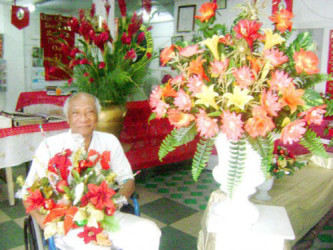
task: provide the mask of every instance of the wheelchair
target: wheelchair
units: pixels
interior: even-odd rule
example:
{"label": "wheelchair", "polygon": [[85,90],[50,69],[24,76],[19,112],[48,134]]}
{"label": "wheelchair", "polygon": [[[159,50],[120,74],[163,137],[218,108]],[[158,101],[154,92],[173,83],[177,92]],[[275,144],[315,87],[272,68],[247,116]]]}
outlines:
{"label": "wheelchair", "polygon": [[[46,242],[43,236],[43,233],[38,224],[30,215],[24,220],[24,235],[25,249],[28,250],[44,250],[42,249],[56,250],[55,242],[54,241],[54,237],[50,237]],[[122,207],[120,211],[133,214],[137,216],[140,216],[140,212],[138,200],[138,194],[134,193],[131,197],[131,202],[132,200],[133,205],[129,204],[125,206]]]}

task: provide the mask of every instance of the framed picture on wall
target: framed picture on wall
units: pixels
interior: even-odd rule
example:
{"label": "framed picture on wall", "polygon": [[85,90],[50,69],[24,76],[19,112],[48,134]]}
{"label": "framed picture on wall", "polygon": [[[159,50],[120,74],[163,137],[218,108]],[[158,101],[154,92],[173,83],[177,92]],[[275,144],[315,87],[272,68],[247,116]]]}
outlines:
{"label": "framed picture on wall", "polygon": [[[227,7],[227,0],[216,0],[217,8],[218,9],[226,9]],[[213,0],[210,1],[213,2]]]}
{"label": "framed picture on wall", "polygon": [[191,32],[194,30],[195,18],[194,18],[196,11],[196,5],[187,5],[185,6],[179,6],[178,9],[177,29],[177,32]]}

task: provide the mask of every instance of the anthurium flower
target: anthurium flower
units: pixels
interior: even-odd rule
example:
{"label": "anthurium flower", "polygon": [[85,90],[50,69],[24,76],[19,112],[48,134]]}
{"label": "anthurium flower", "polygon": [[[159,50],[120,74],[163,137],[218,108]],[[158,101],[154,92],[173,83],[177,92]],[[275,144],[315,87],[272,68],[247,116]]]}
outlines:
{"label": "anthurium flower", "polygon": [[214,85],[210,85],[208,88],[206,85],[203,85],[202,88],[202,92],[196,94],[195,97],[198,98],[195,102],[195,104],[202,104],[206,106],[207,107],[211,106],[215,108],[215,109],[219,109],[219,108],[216,103],[215,99],[218,95],[214,90]]}
{"label": "anthurium flower", "polygon": [[284,42],[285,40],[283,37],[276,33],[273,34],[273,31],[270,29],[264,29],[265,37],[265,41],[264,50],[269,49],[270,49],[274,46],[278,44],[280,44]]}
{"label": "anthurium flower", "polygon": [[241,114],[238,114],[238,116],[235,112],[231,112],[228,110],[223,110],[222,121],[221,131],[226,135],[229,140],[238,141],[241,137],[244,131],[242,127],[243,127],[243,122],[241,118]]}
{"label": "anthurium flower", "polygon": [[196,55],[203,52],[203,50],[199,50],[198,47],[199,49],[199,44],[194,44],[196,45],[189,45],[185,47],[180,49],[179,54],[180,55],[184,57],[190,57],[194,55]]}
{"label": "anthurium flower", "polygon": [[291,85],[290,87],[282,89],[281,92],[282,92],[282,96],[280,99],[280,101],[284,107],[285,106],[288,105],[291,111],[291,113],[294,113],[296,110],[298,105],[303,106],[306,104],[302,98],[304,91],[303,89],[296,89],[294,85]]}
{"label": "anthurium flower", "polygon": [[219,36],[215,35],[214,34],[212,38],[208,38],[200,43],[208,47],[212,53],[214,58],[217,60],[219,60],[218,46],[219,40]]}
{"label": "anthurium flower", "polygon": [[246,40],[250,48],[252,48],[253,44],[254,41],[260,37],[259,31],[262,25],[262,24],[254,20],[251,21],[246,19],[241,19],[234,28],[234,30],[236,33],[236,37],[238,38],[242,38]]}
{"label": "anthurium flower", "polygon": [[305,124],[306,126],[306,123],[304,119],[299,119],[301,120],[296,120],[290,123],[283,128],[281,132],[281,139],[284,144],[293,144],[294,142],[298,142],[303,136],[306,131]]}
{"label": "anthurium flower", "polygon": [[211,67],[211,77],[216,78],[224,75],[226,71],[228,68],[229,63],[229,59],[225,57],[223,61],[216,60],[216,59],[212,62],[210,63]]}
{"label": "anthurium flower", "polygon": [[312,124],[319,125],[321,124],[323,120],[323,116],[326,112],[325,108],[326,108],[327,105],[319,105],[321,106],[313,107],[299,114],[299,117],[303,117],[304,115],[304,118],[309,125]]}
{"label": "anthurium flower", "polygon": [[223,97],[228,99],[227,107],[228,106],[234,105],[242,110],[244,110],[246,104],[253,99],[253,96],[249,95],[248,96],[249,91],[250,90],[246,89],[241,90],[240,87],[236,86],[235,85],[233,92],[234,93],[229,93],[229,92],[224,94]]}
{"label": "anthurium flower", "polygon": [[254,83],[255,79],[255,78],[249,67],[245,66],[244,66],[240,68],[235,68],[235,70],[233,72],[234,77],[236,78],[236,83],[241,89],[246,88],[250,86]]}
{"label": "anthurium flower", "polygon": [[218,132],[219,130],[217,122],[217,119],[210,118],[203,109],[200,109],[199,112],[200,113],[196,115],[196,123],[197,129],[200,134],[200,136],[207,138],[211,138],[215,136]]}
{"label": "anthurium flower", "polygon": [[203,15],[201,16],[195,16],[195,18],[200,20],[202,22],[206,22],[210,19],[215,16],[215,13],[217,9],[217,4],[215,3],[205,3],[203,4],[202,4],[199,10],[199,12]]}
{"label": "anthurium flower", "polygon": [[309,75],[314,74],[319,72],[319,67],[318,69],[319,62],[318,58],[315,53],[314,53],[311,51],[305,51],[305,50],[301,48],[299,52],[295,52],[293,56],[296,66],[295,64],[296,72],[299,74],[303,72],[304,72]]}
{"label": "anthurium flower", "polygon": [[173,59],[175,54],[174,51],[174,45],[169,46],[171,47],[167,47],[162,50],[160,54],[160,60],[162,64],[162,66],[165,66],[166,63]]}
{"label": "anthurium flower", "polygon": [[288,28],[290,32],[292,28],[292,23],[290,20],[294,17],[293,13],[286,9],[282,9],[278,11],[275,11],[273,15],[269,17],[270,20],[275,23],[276,27],[276,29],[283,33],[284,33]]}
{"label": "anthurium flower", "polygon": [[78,234],[78,237],[83,238],[85,243],[86,244],[87,244],[91,241],[97,241],[97,235],[103,231],[103,228],[98,227],[89,227],[85,225],[84,227],[84,231]]}
{"label": "anthurium flower", "polygon": [[206,74],[203,67],[203,63],[206,62],[206,59],[202,59],[202,56],[200,56],[193,60],[191,61],[189,67],[187,68],[188,74],[189,75],[195,74],[200,76],[207,81],[209,81],[209,79]]}
{"label": "anthurium flower", "polygon": [[175,126],[177,128],[185,127],[189,125],[195,118],[192,114],[188,114],[175,109],[171,109],[167,111],[168,117],[168,119],[171,125]]}

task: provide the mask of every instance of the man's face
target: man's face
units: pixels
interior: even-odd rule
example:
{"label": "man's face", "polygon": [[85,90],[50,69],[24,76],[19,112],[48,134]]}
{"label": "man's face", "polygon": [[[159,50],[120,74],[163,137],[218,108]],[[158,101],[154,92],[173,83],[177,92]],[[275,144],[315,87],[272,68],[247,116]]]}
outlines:
{"label": "man's face", "polygon": [[95,104],[93,99],[89,96],[81,94],[75,97],[70,101],[68,112],[68,119],[69,125],[71,129],[73,134],[80,134],[85,137],[90,136],[97,125],[98,118]]}

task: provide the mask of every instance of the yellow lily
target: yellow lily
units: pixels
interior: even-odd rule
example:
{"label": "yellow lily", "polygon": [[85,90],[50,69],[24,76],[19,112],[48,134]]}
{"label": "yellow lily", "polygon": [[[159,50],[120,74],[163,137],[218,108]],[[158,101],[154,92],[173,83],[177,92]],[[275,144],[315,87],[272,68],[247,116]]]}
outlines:
{"label": "yellow lily", "polygon": [[208,47],[211,51],[213,55],[216,60],[219,60],[218,47],[219,36],[215,35],[214,34],[212,38],[208,38],[205,40],[201,42],[204,45]]}
{"label": "yellow lily", "polygon": [[281,126],[284,127],[290,123],[291,121],[289,117],[286,117],[283,121]]}
{"label": "yellow lily", "polygon": [[242,110],[244,110],[245,105],[251,100],[253,99],[253,97],[249,95],[248,96],[249,90],[245,88],[246,89],[241,90],[238,86],[235,86],[234,89],[233,93],[226,93],[222,96],[228,99],[227,107],[228,106],[234,105],[238,107]]}
{"label": "yellow lily", "polygon": [[264,29],[264,32],[266,36],[265,40],[265,44],[264,49],[270,49],[275,45],[280,44],[286,40],[278,34],[273,34],[273,31],[270,29]]}
{"label": "yellow lily", "polygon": [[199,98],[195,102],[195,104],[202,104],[206,106],[207,107],[211,106],[215,108],[215,109],[219,109],[215,101],[215,97],[219,95],[214,91],[214,85],[210,85],[209,88],[205,85],[203,85],[202,88],[202,92],[195,95],[195,97]]}

